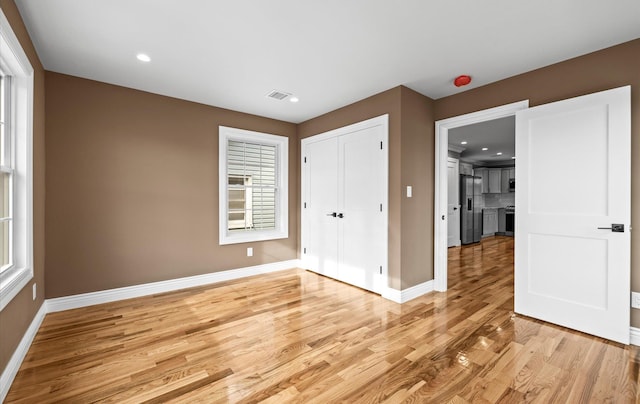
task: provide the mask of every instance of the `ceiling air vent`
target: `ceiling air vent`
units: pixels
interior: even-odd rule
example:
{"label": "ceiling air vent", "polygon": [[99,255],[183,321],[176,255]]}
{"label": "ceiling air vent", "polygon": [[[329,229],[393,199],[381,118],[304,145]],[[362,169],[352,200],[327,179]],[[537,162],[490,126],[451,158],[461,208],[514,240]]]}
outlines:
{"label": "ceiling air vent", "polygon": [[283,100],[290,96],[292,94],[276,90],[274,90],[267,94],[267,97],[272,98],[278,100]]}

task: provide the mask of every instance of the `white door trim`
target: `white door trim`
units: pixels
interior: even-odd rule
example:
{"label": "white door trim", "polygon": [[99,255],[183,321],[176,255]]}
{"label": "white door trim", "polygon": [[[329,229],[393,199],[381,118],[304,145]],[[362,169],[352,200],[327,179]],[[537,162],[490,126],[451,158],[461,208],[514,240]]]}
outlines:
{"label": "white door trim", "polygon": [[448,147],[448,130],[454,128],[515,115],[517,111],[529,108],[529,100],[518,102],[437,121],[435,125],[435,177],[434,210],[434,291],[447,291],[447,231],[448,227],[447,218],[447,169]]}

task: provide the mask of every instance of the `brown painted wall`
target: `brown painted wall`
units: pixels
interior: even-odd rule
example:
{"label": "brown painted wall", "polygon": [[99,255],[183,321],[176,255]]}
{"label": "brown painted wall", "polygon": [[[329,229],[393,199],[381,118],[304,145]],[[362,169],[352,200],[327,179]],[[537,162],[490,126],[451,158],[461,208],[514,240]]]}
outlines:
{"label": "brown painted wall", "polygon": [[[44,70],[13,0],[0,0],[0,6],[29,59],[34,71],[33,150],[33,198],[34,264],[34,278],[0,313],[0,370],[4,370],[13,353],[43,302],[45,289],[44,278],[45,245],[44,241],[45,185],[45,82]],[[37,283],[38,295],[36,301],[32,300],[32,283]]]}
{"label": "brown painted wall", "polygon": [[[296,199],[298,194],[296,125],[65,75],[46,72],[47,183],[46,242],[49,253],[46,258],[47,298],[57,297],[165,280],[293,259],[297,256],[297,228]],[[289,136],[289,188],[289,239],[223,246],[218,246],[218,125]],[[247,246],[254,247],[254,257],[246,257]]]}
{"label": "brown painted wall", "polygon": [[[435,144],[433,110],[433,100],[405,87],[401,87],[401,130],[402,134],[401,171],[402,182],[401,199],[401,230],[402,238],[401,242],[402,276],[401,289],[405,289],[433,279],[433,245],[434,173],[435,167],[432,159],[425,157],[435,155]],[[412,185],[413,198],[406,198],[406,185]]]}
{"label": "brown painted wall", "polygon": [[[433,100],[400,86],[302,123],[298,125],[298,135],[301,139],[385,114],[389,114],[389,252],[389,287],[402,290],[433,278],[432,256],[433,252],[433,240],[427,236],[433,233],[433,167],[428,167],[429,159],[424,157],[433,154],[434,146],[432,106]],[[411,200],[405,197],[405,185],[413,185],[414,196]]]}
{"label": "brown painted wall", "polygon": [[[632,227],[640,229],[640,38],[636,40],[520,75],[456,95],[437,100],[435,104],[435,119],[438,120],[522,100],[529,99],[530,106],[538,105],[626,85],[632,85],[632,142],[631,146],[632,162]],[[632,290],[640,292],[640,237],[632,237],[631,243],[632,255],[631,259],[632,265],[631,275]],[[632,325],[640,328],[640,310],[632,309]]]}

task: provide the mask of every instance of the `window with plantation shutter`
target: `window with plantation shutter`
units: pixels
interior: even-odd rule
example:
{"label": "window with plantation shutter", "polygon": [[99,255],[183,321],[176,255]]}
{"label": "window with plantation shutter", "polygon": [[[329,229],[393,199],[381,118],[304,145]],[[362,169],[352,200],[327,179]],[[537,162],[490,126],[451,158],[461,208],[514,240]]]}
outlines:
{"label": "window with plantation shutter", "polygon": [[34,73],[31,65],[3,12],[0,9],[0,310],[4,309],[9,303],[33,278],[33,195],[32,191],[33,119],[33,107]]}
{"label": "window with plantation shutter", "polygon": [[225,127],[220,127],[220,244],[228,244],[288,237],[287,181],[288,139],[285,137]]}

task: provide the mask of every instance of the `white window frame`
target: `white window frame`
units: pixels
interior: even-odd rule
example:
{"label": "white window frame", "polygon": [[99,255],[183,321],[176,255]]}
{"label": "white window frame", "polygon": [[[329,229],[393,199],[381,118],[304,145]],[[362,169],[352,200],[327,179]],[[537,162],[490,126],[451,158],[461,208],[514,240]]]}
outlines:
{"label": "white window frame", "polygon": [[[224,245],[260,241],[288,238],[288,217],[289,213],[288,204],[288,137],[222,126],[219,126],[219,244]],[[228,194],[227,179],[228,175],[227,164],[227,145],[229,140],[262,144],[276,146],[276,213],[276,225],[274,230],[249,230],[228,232]]]}
{"label": "white window frame", "polygon": [[11,138],[14,175],[13,176],[13,243],[12,248],[13,264],[0,272],[0,310],[4,309],[11,300],[28,284],[33,277],[33,180],[32,176],[33,154],[33,114],[34,70],[4,14],[0,9],[0,67],[5,74],[11,76],[10,111],[9,124]]}

